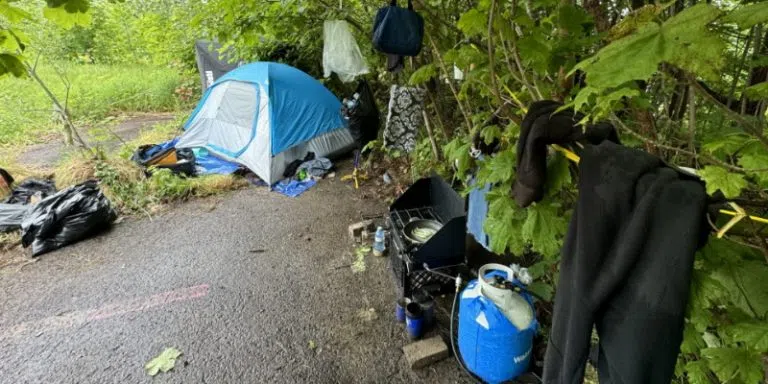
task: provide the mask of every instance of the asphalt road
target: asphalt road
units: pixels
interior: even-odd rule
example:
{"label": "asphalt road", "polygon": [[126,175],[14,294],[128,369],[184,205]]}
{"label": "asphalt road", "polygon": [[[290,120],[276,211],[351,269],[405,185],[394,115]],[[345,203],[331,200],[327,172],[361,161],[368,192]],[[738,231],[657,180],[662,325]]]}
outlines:
{"label": "asphalt road", "polygon": [[[357,198],[357,193],[337,179],[323,181],[299,198],[293,199],[255,187],[209,199],[188,202],[152,219],[128,219],[104,234],[40,257],[35,263],[0,269],[0,383],[452,383],[465,381],[454,361],[450,359],[416,372],[407,368],[400,348],[408,342],[401,326],[392,321],[394,286],[385,258],[366,257],[366,271],[354,274],[349,267],[354,258],[345,228],[364,214],[383,213],[383,204]],[[172,371],[150,378],[143,366],[166,347],[175,347],[184,353]]]}

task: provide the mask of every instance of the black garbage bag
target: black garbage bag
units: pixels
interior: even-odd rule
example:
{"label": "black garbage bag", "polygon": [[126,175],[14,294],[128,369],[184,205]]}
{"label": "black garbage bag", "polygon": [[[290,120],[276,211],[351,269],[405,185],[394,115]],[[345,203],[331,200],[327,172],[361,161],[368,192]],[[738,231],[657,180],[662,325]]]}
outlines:
{"label": "black garbage bag", "polygon": [[367,81],[360,80],[355,91],[356,99],[353,95],[353,107],[349,108],[345,104],[342,108],[343,115],[348,119],[350,132],[357,145],[358,149],[362,149],[365,145],[377,138],[380,124],[380,113],[375,101],[373,93]]}
{"label": "black garbage bag", "polygon": [[50,180],[34,179],[28,179],[23,181],[13,188],[10,196],[6,199],[5,203],[10,204],[29,204],[33,196],[39,192],[42,199],[43,199],[56,193],[56,190],[54,182]]}
{"label": "black garbage bag", "polygon": [[106,228],[117,218],[117,214],[109,201],[100,190],[96,181],[87,182],[68,188],[40,202],[27,214],[22,223],[22,244],[25,248],[32,245],[32,255],[37,256],[89,237]]}
{"label": "black garbage bag", "polygon": [[11,204],[6,204],[0,203],[0,233],[5,233],[14,231],[20,229],[23,219],[27,213],[33,208],[29,205]]}

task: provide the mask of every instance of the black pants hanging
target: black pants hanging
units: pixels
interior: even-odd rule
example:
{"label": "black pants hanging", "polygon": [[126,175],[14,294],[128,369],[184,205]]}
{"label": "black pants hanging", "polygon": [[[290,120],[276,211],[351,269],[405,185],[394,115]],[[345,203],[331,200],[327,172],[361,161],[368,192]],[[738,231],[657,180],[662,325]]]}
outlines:
{"label": "black pants hanging", "polygon": [[695,252],[706,240],[705,212],[706,196],[703,183],[666,167],[659,159],[642,151],[626,148],[610,142],[587,147],[583,151],[580,164],[579,198],[564,245],[551,334],[545,359],[544,383],[581,383],[589,350],[591,333],[594,325],[599,335],[598,371],[600,383],[670,383],[682,339],[684,316],[689,293],[690,276]]}

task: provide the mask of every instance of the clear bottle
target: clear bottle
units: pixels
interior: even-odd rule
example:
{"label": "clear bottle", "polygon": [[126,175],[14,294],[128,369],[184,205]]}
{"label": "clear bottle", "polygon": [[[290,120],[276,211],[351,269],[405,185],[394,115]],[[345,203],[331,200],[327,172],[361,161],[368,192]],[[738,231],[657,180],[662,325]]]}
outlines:
{"label": "clear bottle", "polygon": [[373,250],[373,254],[376,256],[383,256],[386,250],[385,239],[385,232],[383,227],[379,226],[376,231],[374,239]]}

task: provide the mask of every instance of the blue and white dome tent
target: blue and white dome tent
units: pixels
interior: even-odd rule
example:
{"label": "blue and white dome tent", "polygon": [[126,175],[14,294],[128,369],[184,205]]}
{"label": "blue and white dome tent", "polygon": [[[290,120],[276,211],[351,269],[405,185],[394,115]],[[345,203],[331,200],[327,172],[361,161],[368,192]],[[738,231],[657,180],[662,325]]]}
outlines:
{"label": "blue and white dome tent", "polygon": [[314,152],[317,157],[331,157],[354,149],[354,141],[341,114],[341,102],[325,86],[304,72],[287,65],[268,62],[256,62],[237,68],[217,80],[208,90],[184,126],[185,131],[176,145],[177,149],[202,147],[219,157],[245,166],[271,185],[280,180],[287,165],[297,159],[303,159],[308,152]]}

